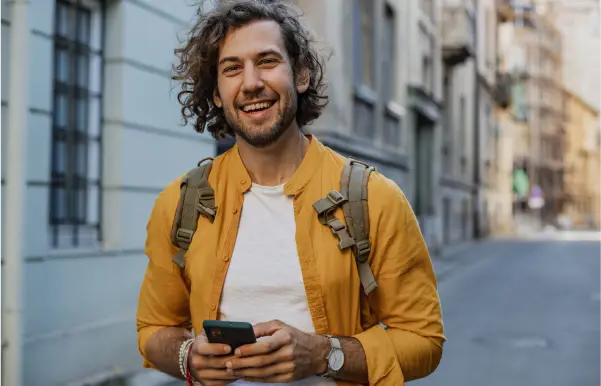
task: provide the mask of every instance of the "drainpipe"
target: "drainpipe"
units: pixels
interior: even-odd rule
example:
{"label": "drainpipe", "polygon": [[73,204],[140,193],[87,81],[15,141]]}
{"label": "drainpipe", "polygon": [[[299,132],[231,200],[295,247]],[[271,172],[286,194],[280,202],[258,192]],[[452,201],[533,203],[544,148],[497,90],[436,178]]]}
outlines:
{"label": "drainpipe", "polygon": [[12,0],[12,10],[9,66],[10,72],[8,110],[9,118],[6,138],[7,142],[4,218],[3,238],[4,276],[5,281],[3,295],[5,336],[2,359],[2,384],[17,386],[23,385],[22,374],[22,303],[22,254],[24,227],[24,211],[23,198],[26,192],[26,154],[25,150],[28,112],[28,56],[30,31],[28,17],[30,0]]}

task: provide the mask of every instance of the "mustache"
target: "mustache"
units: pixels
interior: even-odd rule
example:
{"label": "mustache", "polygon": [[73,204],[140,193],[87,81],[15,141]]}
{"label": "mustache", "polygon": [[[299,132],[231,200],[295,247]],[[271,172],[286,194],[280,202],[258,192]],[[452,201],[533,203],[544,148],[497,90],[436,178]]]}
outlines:
{"label": "mustache", "polygon": [[234,107],[239,108],[240,108],[244,105],[254,101],[261,100],[276,100],[279,98],[260,92],[258,93],[246,94],[244,99],[239,101],[234,101]]}

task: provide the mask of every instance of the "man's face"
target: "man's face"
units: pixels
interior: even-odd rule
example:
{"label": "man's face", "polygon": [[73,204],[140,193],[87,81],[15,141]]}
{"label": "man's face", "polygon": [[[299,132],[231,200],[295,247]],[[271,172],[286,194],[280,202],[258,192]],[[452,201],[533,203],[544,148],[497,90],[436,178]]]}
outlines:
{"label": "man's face", "polygon": [[217,106],[223,108],[227,122],[237,135],[252,146],[264,147],[276,141],[294,121],[297,110],[297,92],[304,92],[308,86],[296,84],[291,62],[287,53],[279,25],[272,21],[257,21],[229,32],[221,45],[218,66],[218,88],[215,92],[214,101]]}

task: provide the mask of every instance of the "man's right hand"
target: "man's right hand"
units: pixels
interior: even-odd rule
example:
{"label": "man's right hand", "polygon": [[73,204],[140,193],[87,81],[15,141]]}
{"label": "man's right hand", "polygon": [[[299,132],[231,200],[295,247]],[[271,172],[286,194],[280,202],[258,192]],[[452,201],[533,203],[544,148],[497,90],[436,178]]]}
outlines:
{"label": "man's right hand", "polygon": [[232,358],[230,346],[223,344],[217,344],[209,343],[207,339],[204,335],[199,335],[193,343],[188,360],[188,364],[192,377],[200,382],[205,386],[219,386],[229,384],[240,378],[235,376],[229,375],[226,371],[226,362]]}

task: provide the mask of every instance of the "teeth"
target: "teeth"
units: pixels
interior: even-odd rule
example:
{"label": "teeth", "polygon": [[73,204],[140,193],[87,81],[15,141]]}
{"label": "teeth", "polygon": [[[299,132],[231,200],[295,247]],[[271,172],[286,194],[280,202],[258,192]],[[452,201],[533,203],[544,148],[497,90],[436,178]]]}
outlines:
{"label": "teeth", "polygon": [[256,110],[263,109],[270,107],[272,103],[270,102],[263,102],[261,103],[257,103],[249,105],[244,106],[243,109],[244,112],[248,112]]}

